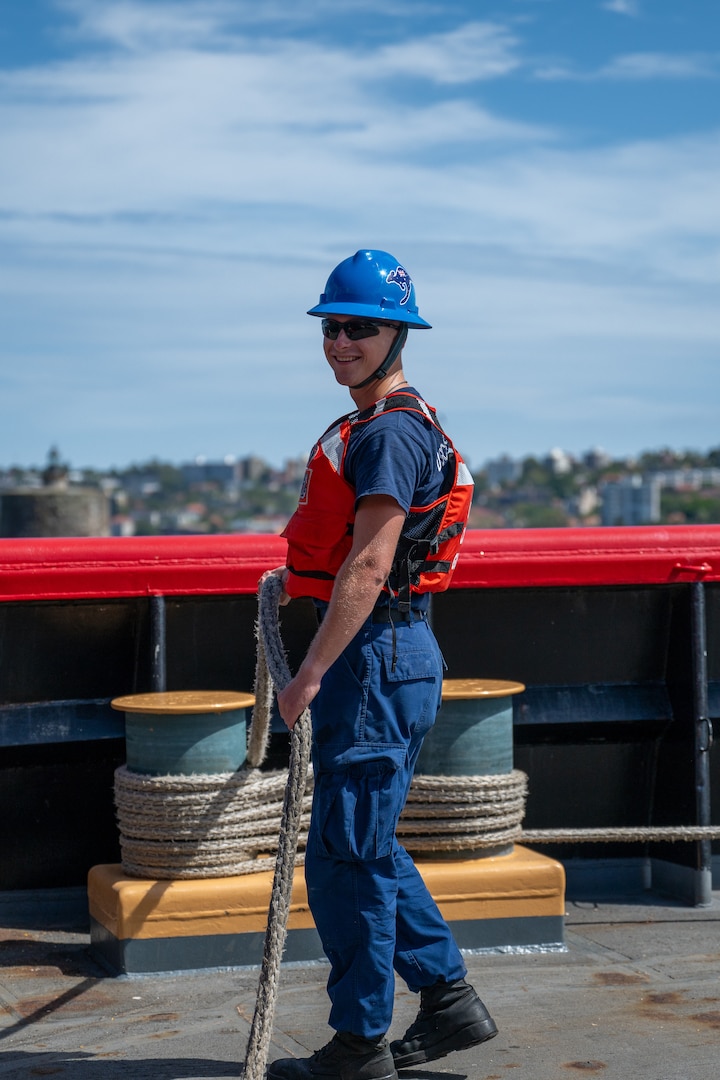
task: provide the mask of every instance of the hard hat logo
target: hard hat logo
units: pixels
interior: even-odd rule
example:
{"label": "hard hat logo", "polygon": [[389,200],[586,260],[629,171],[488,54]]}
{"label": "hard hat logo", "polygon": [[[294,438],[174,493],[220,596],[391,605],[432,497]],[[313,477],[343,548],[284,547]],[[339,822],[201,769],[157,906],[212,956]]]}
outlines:
{"label": "hard hat logo", "polygon": [[391,270],[386,279],[387,283],[399,285],[403,292],[403,296],[400,302],[401,306],[406,304],[411,296],[412,284],[410,276],[403,266],[398,265],[395,269]]}

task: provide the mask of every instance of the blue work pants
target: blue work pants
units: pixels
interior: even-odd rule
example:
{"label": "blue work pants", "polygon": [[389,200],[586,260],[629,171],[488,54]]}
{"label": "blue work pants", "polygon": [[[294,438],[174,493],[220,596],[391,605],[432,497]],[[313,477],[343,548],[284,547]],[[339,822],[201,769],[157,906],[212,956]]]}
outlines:
{"label": "blue work pants", "polygon": [[450,931],[409,855],[398,843],[394,833],[410,787],[413,771],[425,735],[435,721],[441,698],[443,662],[438,645],[425,619],[393,625],[367,622],[326,675],[312,707],[315,788],[305,867],[310,908],[331,968],[327,989],[331,1000],[330,1026],[370,1038],[383,1036],[391,1025],[395,970],[415,992],[442,979],[450,982],[465,976],[466,968]]}

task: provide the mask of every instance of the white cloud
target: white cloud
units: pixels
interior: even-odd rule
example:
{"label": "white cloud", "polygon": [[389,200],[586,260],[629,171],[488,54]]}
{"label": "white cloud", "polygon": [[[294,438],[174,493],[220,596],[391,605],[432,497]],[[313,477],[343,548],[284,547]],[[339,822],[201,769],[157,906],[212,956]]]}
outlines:
{"label": "white cloud", "polygon": [[428,78],[440,84],[458,84],[502,77],[517,69],[521,62],[517,54],[518,39],[503,26],[493,23],[467,23],[450,32],[386,46],[379,51],[380,64],[392,72],[414,78]]}
{"label": "white cloud", "polygon": [[[255,250],[272,214],[271,233],[302,235],[298,213],[336,223],[350,212],[360,231],[392,225],[397,232],[422,221],[425,232],[501,246],[517,257],[571,257],[587,264],[630,265],[658,274],[688,273],[696,256],[704,274],[715,275],[719,209],[715,193],[718,157],[714,134],[586,151],[564,147],[558,132],[504,119],[467,97],[388,101],[393,78],[422,53],[425,73],[446,81],[455,35],[433,35],[365,53],[280,37],[253,47],[237,40],[223,53],[176,47],[146,55],[116,55],[102,61],[92,56],[1,76],[6,100],[0,111],[0,205],[6,213],[5,236],[87,246],[227,252],[242,238],[244,251]],[[458,77],[466,79],[482,68],[487,27],[473,23]],[[108,6],[139,18],[140,4]],[[504,42],[498,55],[509,56]]]}
{"label": "white cloud", "polygon": [[640,5],[638,0],[604,0],[602,7],[615,13],[628,16],[635,17],[640,14]]}
{"label": "white cloud", "polygon": [[713,54],[693,53],[689,54],[649,53],[636,53],[620,56],[598,70],[595,77],[620,80],[677,79],[717,78],[720,73],[720,53]]}
{"label": "white cloud", "polygon": [[[154,4],[122,0],[106,3],[98,3],[94,0],[60,0],[59,5],[76,18],[71,30],[66,31],[68,39],[85,40],[107,43],[132,52],[158,47],[165,48],[204,47],[220,43],[232,13],[231,5],[221,0],[196,1]],[[241,13],[243,5],[239,5],[237,11]]]}
{"label": "white cloud", "polygon": [[542,81],[576,81],[583,82],[606,81],[639,81],[717,79],[720,74],[720,53],[648,53],[621,54],[595,70],[581,69],[560,63],[538,66],[533,74]]}
{"label": "white cloud", "polygon": [[[471,21],[446,34],[411,32],[395,44],[362,45],[343,36],[300,40],[279,22],[274,35],[244,36],[253,13],[271,17],[273,4],[84,4],[82,34],[114,48],[0,75],[0,290],[9,301],[0,312],[4,383],[0,404],[0,462],[9,458],[5,440],[27,438],[43,414],[62,426],[60,447],[78,462],[73,440],[89,425],[96,439],[124,423],[150,431],[155,415],[159,454],[178,457],[189,431],[194,434],[186,454],[255,450],[273,460],[305,449],[306,438],[346,404],[327,378],[314,327],[301,314],[316,300],[331,266],[360,246],[386,247],[407,262],[416,279],[421,312],[436,327],[432,335],[413,334],[408,358],[422,388],[461,421],[461,443],[476,459],[498,447],[493,409],[521,424],[519,453],[547,427],[547,446],[559,439],[549,428],[600,387],[627,425],[633,409],[648,417],[647,393],[673,392],[679,363],[689,383],[717,348],[720,263],[719,151],[716,132],[598,147],[574,146],[562,129],[500,116],[484,95],[489,81],[522,71],[525,43],[498,25]],[[608,64],[603,78],[661,70],[661,53]],[[47,411],[16,424],[32,385]],[[235,445],[227,442],[235,422],[243,424]],[[588,431],[587,444],[610,440]]]}
{"label": "white cloud", "polygon": [[[0,109],[0,155],[7,166],[0,181],[0,204],[15,211],[90,214],[145,211],[172,212],[197,201],[265,202],[276,200],[317,203],[317,176],[332,168],[337,192],[343,182],[353,191],[382,159],[388,181],[407,154],[419,160],[432,154],[436,147],[477,147],[484,142],[539,141],[552,135],[540,128],[499,118],[471,100],[406,100],[394,90],[393,80],[423,55],[418,71],[448,82],[455,37],[447,35],[359,52],[283,38],[251,45],[237,40],[227,52],[175,48],[148,54],[80,58],[51,66],[4,74],[0,79],[6,102]],[[488,72],[490,63],[471,25],[467,54],[456,70],[463,81]]]}
{"label": "white cloud", "polygon": [[[132,52],[176,48],[217,48],[224,51],[232,41],[247,33],[257,34],[262,31],[274,36],[279,25],[283,36],[290,36],[296,31],[312,32],[313,37],[332,26],[338,19],[361,18],[380,27],[391,17],[405,19],[412,28],[421,16],[436,16],[444,12],[442,0],[344,0],[341,6],[336,0],[307,0],[303,4],[292,0],[190,0],[97,0],[55,0],[56,5],[73,17],[73,24],[64,31],[68,40],[101,43]],[[502,27],[497,26],[498,38],[502,36]],[[362,34],[356,34],[357,45]]]}

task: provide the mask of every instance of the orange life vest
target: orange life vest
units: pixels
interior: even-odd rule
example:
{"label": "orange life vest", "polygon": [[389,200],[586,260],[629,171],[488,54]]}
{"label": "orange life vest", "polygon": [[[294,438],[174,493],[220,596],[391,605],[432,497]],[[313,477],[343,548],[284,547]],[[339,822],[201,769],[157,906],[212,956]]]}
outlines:
{"label": "orange life vest", "polygon": [[326,601],[330,599],[335,577],[351,548],[355,513],[356,491],[344,475],[345,460],[353,431],[388,411],[401,410],[418,413],[443,435],[440,451],[444,460],[440,462],[445,474],[444,494],[428,505],[410,507],[403,528],[385,590],[397,596],[400,610],[409,610],[411,594],[440,591],[447,588],[457,561],[472,501],[473,481],[470,471],[441,427],[434,410],[415,394],[401,391],[381,399],[367,410],[354,412],[331,425],[313,448],[308,463],[297,508],[283,533],[288,541],[286,592],[292,597],[309,596]]}

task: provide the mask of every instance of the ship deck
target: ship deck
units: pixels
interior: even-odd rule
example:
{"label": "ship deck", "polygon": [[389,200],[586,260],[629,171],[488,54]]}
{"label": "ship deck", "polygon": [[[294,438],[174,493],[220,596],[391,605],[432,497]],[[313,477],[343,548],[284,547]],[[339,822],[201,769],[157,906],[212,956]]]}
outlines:
{"label": "ship deck", "polygon": [[[469,976],[488,1004],[501,1030],[492,1043],[401,1073],[402,1077],[432,1080],[442,1077],[476,1080],[548,1080],[592,1074],[637,1080],[700,1080],[716,1074],[720,1020],[720,892],[714,891],[709,906],[692,908],[654,895],[567,902],[565,951],[466,954]],[[0,906],[0,1078],[66,1076],[75,1080],[225,1080],[239,1075],[255,1005],[259,969],[250,968],[112,977],[91,957],[89,933],[84,926],[82,889],[16,894]],[[282,966],[270,1057],[306,1055],[330,1038],[324,987],[328,967],[319,963]],[[393,1036],[414,1017],[418,1001],[398,982]]]}

